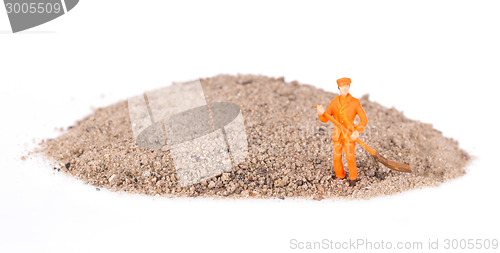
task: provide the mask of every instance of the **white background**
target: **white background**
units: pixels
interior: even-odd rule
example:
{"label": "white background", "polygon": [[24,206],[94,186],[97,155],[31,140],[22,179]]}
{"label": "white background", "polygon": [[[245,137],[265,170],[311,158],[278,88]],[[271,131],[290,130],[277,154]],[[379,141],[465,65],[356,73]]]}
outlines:
{"label": "white background", "polygon": [[[292,251],[290,240],[306,241],[367,239],[373,242],[422,241],[425,248],[429,239],[439,239],[441,249],[446,238],[469,239],[500,239],[498,196],[499,191],[498,138],[497,128],[499,103],[497,93],[500,82],[500,17],[496,1],[250,1],[185,1],[176,4],[163,1],[83,0],[69,13],[55,20],[22,33],[12,34],[6,12],[0,7],[0,108],[1,112],[0,189],[0,252],[185,252],[258,252]],[[437,187],[416,190],[393,196],[361,201],[338,201],[167,199],[100,191],[75,179],[53,171],[49,163],[35,157],[22,162],[19,158],[34,146],[34,141],[59,135],[55,128],[66,127],[92,112],[91,107],[105,106],[134,95],[178,81],[214,76],[221,73],[261,74],[314,85],[335,92],[335,79],[346,76],[353,80],[351,94],[357,98],[368,92],[372,100],[403,111],[407,117],[432,124],[446,136],[459,140],[461,147],[475,156],[465,176]]]}

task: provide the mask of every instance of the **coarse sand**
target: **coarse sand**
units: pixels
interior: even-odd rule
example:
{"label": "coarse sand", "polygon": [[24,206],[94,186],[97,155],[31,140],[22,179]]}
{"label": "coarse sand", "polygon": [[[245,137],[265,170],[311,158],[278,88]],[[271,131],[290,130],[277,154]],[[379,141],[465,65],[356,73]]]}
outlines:
{"label": "coarse sand", "polygon": [[[42,141],[34,153],[41,153],[53,161],[54,169],[75,177],[98,188],[105,188],[115,191],[172,197],[259,198],[303,198],[307,199],[340,198],[366,199],[377,196],[394,194],[412,189],[438,185],[448,180],[464,175],[464,167],[470,159],[470,155],[458,147],[458,141],[445,137],[431,125],[406,118],[402,113],[393,108],[389,109],[369,99],[368,95],[359,98],[368,118],[368,126],[359,138],[388,159],[408,164],[414,172],[404,173],[390,170],[377,162],[366,150],[356,144],[356,155],[359,182],[352,188],[345,179],[335,179],[332,158],[332,138],[333,126],[331,122],[323,123],[319,120],[314,104],[322,104],[325,108],[337,94],[296,82],[285,82],[283,77],[274,78],[258,75],[219,75],[211,78],[200,79],[207,102],[231,102],[240,106],[244,121],[248,145],[248,155],[244,161],[227,172],[192,185],[180,186],[177,175],[169,149],[148,149],[137,146],[131,128],[127,101],[122,101],[107,107],[98,109],[92,114],[70,126],[59,137]],[[348,172],[344,154],[344,169]]]}

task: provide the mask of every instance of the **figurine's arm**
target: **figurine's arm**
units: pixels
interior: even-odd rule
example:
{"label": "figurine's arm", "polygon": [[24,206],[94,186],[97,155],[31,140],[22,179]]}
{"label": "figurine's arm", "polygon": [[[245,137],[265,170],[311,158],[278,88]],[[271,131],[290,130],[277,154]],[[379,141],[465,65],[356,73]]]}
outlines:
{"label": "figurine's arm", "polygon": [[328,115],[332,116],[333,114],[333,107],[331,102],[330,105],[329,105],[324,113],[320,115],[319,113],[318,116],[321,122],[325,123],[329,121],[329,119],[324,115]]}
{"label": "figurine's arm", "polygon": [[364,110],[361,105],[360,101],[358,99],[358,105],[356,110],[358,117],[359,115],[360,120],[359,124],[355,127],[355,130],[360,134],[362,133],[367,125],[368,121],[366,114]]}

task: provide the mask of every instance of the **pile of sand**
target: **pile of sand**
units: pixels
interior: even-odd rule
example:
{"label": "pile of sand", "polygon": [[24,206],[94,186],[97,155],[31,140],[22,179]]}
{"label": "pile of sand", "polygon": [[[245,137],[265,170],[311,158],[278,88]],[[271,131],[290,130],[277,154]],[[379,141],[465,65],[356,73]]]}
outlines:
{"label": "pile of sand", "polygon": [[[286,83],[283,78],[248,75],[219,75],[214,78],[200,79],[207,102],[218,101],[235,103],[241,107],[249,147],[246,159],[230,171],[193,185],[181,187],[168,149],[158,150],[145,149],[137,146],[131,130],[127,101],[122,101],[108,107],[98,109],[92,114],[77,122],[59,137],[42,141],[38,150],[56,162],[55,169],[76,177],[91,185],[116,191],[167,196],[212,197],[299,198],[365,198],[396,193],[411,189],[437,185],[447,180],[462,176],[465,172],[464,167],[470,158],[468,154],[459,148],[457,141],[445,137],[431,125],[408,119],[400,112],[393,108],[389,109],[369,100],[368,96],[359,98],[368,117],[368,126],[360,138],[367,144],[389,159],[408,164],[413,168],[413,173],[401,173],[385,168],[357,144],[356,151],[359,181],[355,187],[349,187],[347,181],[334,178],[332,158],[332,122],[325,124],[318,119],[314,104],[322,104],[326,107],[337,94],[326,92],[309,85],[303,85],[296,82]],[[344,166],[347,173],[347,165],[344,157]]]}

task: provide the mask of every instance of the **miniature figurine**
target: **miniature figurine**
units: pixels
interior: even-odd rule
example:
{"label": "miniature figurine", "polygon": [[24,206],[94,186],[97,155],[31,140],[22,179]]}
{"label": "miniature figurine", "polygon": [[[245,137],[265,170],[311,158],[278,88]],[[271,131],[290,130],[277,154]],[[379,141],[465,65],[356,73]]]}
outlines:
{"label": "miniature figurine", "polygon": [[[403,172],[412,172],[408,165],[388,160],[362,142],[358,137],[364,130],[368,122],[366,114],[359,100],[353,97],[349,93],[351,79],[347,78],[342,78],[337,80],[338,87],[340,94],[332,100],[326,110],[320,105],[315,106],[317,110],[319,119],[324,123],[331,120],[335,125],[332,138],[333,144],[333,159],[335,176],[340,179],[345,179],[345,174],[342,162],[342,150],[345,150],[349,173],[349,186],[355,186],[357,181],[357,167],[355,157],[355,146],[357,142],[364,148],[375,158],[386,166],[392,169]],[[360,119],[359,125],[355,126],[354,120],[357,114]]]}
{"label": "miniature figurine", "polygon": [[[337,80],[338,88],[341,94],[332,100],[326,110],[320,105],[317,108],[319,118],[324,124],[330,120],[322,114],[333,115],[333,118],[342,124],[349,131],[345,131],[339,127],[335,126],[332,139],[333,141],[333,157],[334,169],[336,177],[340,179],[345,179],[345,174],[342,162],[342,150],[345,150],[349,173],[349,185],[354,186],[357,179],[357,169],[355,157],[355,141],[364,130],[368,122],[368,120],[359,100],[351,96],[349,92],[351,81],[349,78],[342,78]],[[354,120],[357,114],[361,120],[358,125],[354,127]]]}

